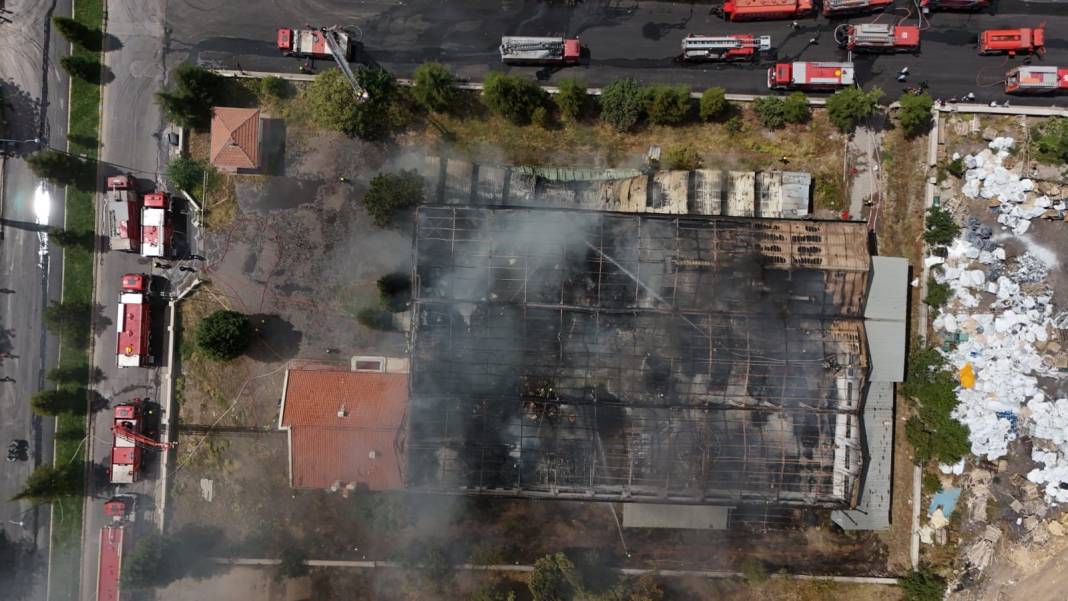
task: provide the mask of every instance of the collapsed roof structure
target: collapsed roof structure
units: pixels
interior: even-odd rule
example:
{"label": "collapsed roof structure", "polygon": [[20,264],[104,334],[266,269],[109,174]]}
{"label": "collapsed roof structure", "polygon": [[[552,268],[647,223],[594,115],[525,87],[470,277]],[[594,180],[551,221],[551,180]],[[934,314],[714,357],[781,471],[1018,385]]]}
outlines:
{"label": "collapsed roof structure", "polygon": [[429,186],[427,195],[432,201],[449,204],[499,206],[529,206],[642,213],[779,218],[801,219],[810,215],[812,179],[808,173],[777,171],[762,172],[707,169],[645,171],[636,169],[563,167],[502,166],[482,165],[463,160],[429,156],[423,160],[420,170]]}
{"label": "collapsed roof structure", "polygon": [[420,207],[416,217],[410,384],[404,482],[410,490],[661,503],[720,504],[755,502],[798,506],[843,508],[856,506],[866,464],[861,419],[870,368],[864,314],[871,262],[864,223],[799,221],[438,205]]}

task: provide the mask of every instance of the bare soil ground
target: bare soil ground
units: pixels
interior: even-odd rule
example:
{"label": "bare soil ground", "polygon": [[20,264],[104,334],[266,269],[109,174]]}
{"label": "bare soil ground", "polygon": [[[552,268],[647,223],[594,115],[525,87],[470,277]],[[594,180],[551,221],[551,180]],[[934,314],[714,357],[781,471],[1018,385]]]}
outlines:
{"label": "bare soil ground", "polygon": [[155,592],[155,601],[201,601],[207,599],[254,599],[258,601],[305,601],[313,598],[311,578],[306,577],[302,578],[282,580],[275,579],[272,571],[268,569],[238,566],[203,580],[187,579],[179,580]]}

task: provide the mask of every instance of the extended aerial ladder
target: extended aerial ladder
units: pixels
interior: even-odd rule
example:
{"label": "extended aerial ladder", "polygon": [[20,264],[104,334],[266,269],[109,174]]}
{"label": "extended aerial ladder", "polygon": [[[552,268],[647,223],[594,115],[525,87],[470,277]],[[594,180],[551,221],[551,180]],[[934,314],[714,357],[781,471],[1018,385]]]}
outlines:
{"label": "extended aerial ladder", "polygon": [[346,51],[342,47],[339,41],[339,35],[340,29],[337,25],[329,28],[322,28],[321,31],[324,37],[329,52],[349,82],[357,98],[358,103],[368,99],[368,94],[358,82],[354,74],[349,65],[346,55]]}
{"label": "extended aerial ladder", "polygon": [[689,61],[712,60],[749,60],[755,58],[759,52],[765,52],[771,50],[771,37],[741,34],[720,36],[688,35],[682,42],[682,59]]}
{"label": "extended aerial ladder", "polygon": [[169,449],[177,447],[178,441],[166,442],[162,442],[135,431],[121,424],[112,425],[111,431],[116,437],[144,447],[149,447],[159,449]]}

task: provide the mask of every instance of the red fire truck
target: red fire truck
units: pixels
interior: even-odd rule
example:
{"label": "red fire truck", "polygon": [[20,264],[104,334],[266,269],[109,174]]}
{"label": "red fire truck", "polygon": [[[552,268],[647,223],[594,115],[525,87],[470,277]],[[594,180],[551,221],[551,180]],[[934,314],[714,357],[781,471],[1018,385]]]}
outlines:
{"label": "red fire truck", "polygon": [[141,218],[141,256],[155,258],[167,257],[170,253],[172,230],[170,203],[170,198],[166,193],[158,192],[145,195]]}
{"label": "red fire truck", "polygon": [[1028,54],[1044,54],[1044,25],[1035,28],[1025,28],[1001,30],[984,30],[979,37],[979,53],[985,55],[1007,54],[1013,58],[1017,53]]}
{"label": "red fire truck", "polygon": [[338,28],[310,29],[297,29],[279,28],[277,32],[277,47],[284,56],[291,56],[304,58],[325,59],[335,58],[328,44],[327,36],[331,34],[344,59],[351,62],[354,54],[354,44],[350,34]]}
{"label": "red fire truck", "polygon": [[920,27],[914,26],[879,24],[841,25],[835,32],[836,39],[843,48],[860,53],[891,53],[918,52],[920,47]]}
{"label": "red fire truck", "polygon": [[823,5],[822,12],[824,16],[831,17],[836,17],[863,14],[871,13],[883,10],[893,4],[893,0],[823,0]]}
{"label": "red fire truck", "polygon": [[920,0],[920,6],[925,12],[936,11],[976,11],[984,9],[990,5],[990,0]]}
{"label": "red fire truck", "polygon": [[774,90],[831,91],[854,84],[854,65],[850,62],[789,62],[777,64],[768,69],[767,84],[769,88]]}
{"label": "red fire truck", "polygon": [[1005,92],[1009,94],[1026,95],[1051,94],[1062,94],[1068,92],[1068,68],[1051,66],[1021,66],[1012,69],[1007,73],[1005,83]]}
{"label": "red fire truck", "polygon": [[117,321],[117,359],[118,367],[128,367],[151,366],[154,361],[149,348],[150,312],[148,293],[148,277],[142,274],[127,274],[122,277],[122,286],[119,298]]}
{"label": "red fire truck", "polygon": [[110,248],[117,251],[134,252],[139,251],[140,229],[139,225],[141,206],[141,201],[134,184],[134,179],[128,175],[109,176],[106,181],[105,208]]}
{"label": "red fire truck", "polygon": [[725,18],[733,22],[760,20],[787,19],[799,18],[811,14],[814,10],[813,0],[726,0],[720,10]]}
{"label": "red fire truck", "polygon": [[758,58],[760,52],[768,52],[771,48],[771,36],[755,36],[746,34],[717,36],[691,35],[682,40],[682,60],[689,62],[712,61],[750,61]]}
{"label": "red fire truck", "polygon": [[502,62],[506,64],[523,65],[570,65],[579,64],[581,57],[581,41],[577,38],[517,36],[502,36],[499,50]]}
{"label": "red fire truck", "polygon": [[99,542],[97,601],[118,601],[120,596],[121,571],[127,525],[134,519],[134,497],[130,495],[120,495],[105,502],[104,509],[105,515],[112,518],[113,523],[102,528],[100,533]]}
{"label": "red fire truck", "polygon": [[172,448],[176,443],[162,443],[144,433],[144,418],[140,398],[133,401],[115,406],[112,428],[113,442],[110,476],[112,484],[127,484],[135,482],[139,479],[142,462],[143,447],[161,449]]}

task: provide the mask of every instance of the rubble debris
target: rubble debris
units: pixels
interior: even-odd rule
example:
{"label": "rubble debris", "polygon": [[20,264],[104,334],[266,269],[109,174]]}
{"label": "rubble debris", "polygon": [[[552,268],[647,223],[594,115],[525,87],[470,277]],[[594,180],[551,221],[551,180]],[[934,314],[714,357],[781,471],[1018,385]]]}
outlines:
{"label": "rubble debris", "polygon": [[970,521],[976,523],[985,523],[989,518],[987,510],[987,505],[992,493],[990,487],[994,476],[987,470],[978,468],[969,473],[965,483],[968,494],[968,501],[967,505],[969,510],[967,516]]}
{"label": "rubble debris", "polygon": [[963,156],[963,162],[966,169],[962,194],[971,199],[997,200],[998,222],[1016,235],[1022,235],[1029,229],[1031,220],[1042,216],[1051,209],[1062,216],[1067,206],[1063,200],[1055,201],[1045,194],[1034,197],[1031,193],[1036,191],[1035,183],[1030,178],[1023,178],[1017,173],[1005,167],[1003,163],[1016,143],[1012,137],[996,137],[989,142],[988,148],[977,154]]}
{"label": "rubble debris", "polygon": [[1064,526],[1060,522],[1052,521],[1047,524],[1047,529],[1050,534],[1056,537],[1060,537],[1065,535],[1065,530]]}
{"label": "rubble debris", "polygon": [[983,570],[990,562],[993,557],[995,547],[1001,537],[1001,531],[996,527],[992,525],[988,525],[981,536],[976,539],[964,552],[964,557],[969,565],[979,571]]}

